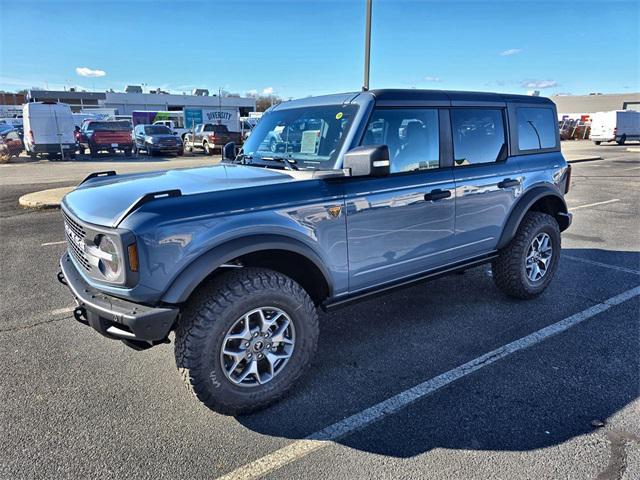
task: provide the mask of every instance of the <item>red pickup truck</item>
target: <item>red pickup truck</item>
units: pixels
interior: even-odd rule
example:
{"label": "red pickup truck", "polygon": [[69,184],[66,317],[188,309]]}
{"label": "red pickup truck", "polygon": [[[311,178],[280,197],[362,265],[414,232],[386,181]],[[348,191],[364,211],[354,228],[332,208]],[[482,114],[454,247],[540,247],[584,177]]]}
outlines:
{"label": "red pickup truck", "polygon": [[197,148],[203,150],[208,155],[212,155],[215,149],[222,148],[227,142],[233,142],[238,146],[242,144],[241,134],[238,132],[230,132],[226,126],[208,123],[196,125],[194,133],[188,132],[184,137],[184,148],[190,152]]}
{"label": "red pickup truck", "polygon": [[112,154],[118,150],[122,150],[126,156],[131,156],[133,147],[132,127],[129,121],[108,121],[98,120],[84,122],[77,137],[78,146],[80,153],[85,153],[88,148],[91,157],[95,157],[101,151],[106,151]]}

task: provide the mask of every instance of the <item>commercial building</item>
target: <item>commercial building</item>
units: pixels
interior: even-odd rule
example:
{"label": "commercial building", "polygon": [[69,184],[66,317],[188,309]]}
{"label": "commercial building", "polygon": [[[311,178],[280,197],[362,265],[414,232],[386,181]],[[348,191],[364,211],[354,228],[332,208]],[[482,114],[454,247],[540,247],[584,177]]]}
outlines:
{"label": "commercial building", "polygon": [[128,87],[129,92],[88,92],[71,90],[67,91],[29,90],[24,101],[55,101],[69,104],[73,112],[79,112],[83,109],[94,107],[115,109],[117,115],[130,115],[135,110],[181,111],[186,107],[191,108],[210,108],[227,107],[238,108],[240,116],[247,116],[250,112],[255,111],[256,103],[254,98],[226,97],[199,95],[179,95],[164,93],[142,93]]}
{"label": "commercial building", "polygon": [[571,95],[565,95],[551,96],[550,98],[556,105],[559,118],[565,117],[578,118],[597,112],[620,110],[640,110],[640,92],[635,93],[611,94]]}

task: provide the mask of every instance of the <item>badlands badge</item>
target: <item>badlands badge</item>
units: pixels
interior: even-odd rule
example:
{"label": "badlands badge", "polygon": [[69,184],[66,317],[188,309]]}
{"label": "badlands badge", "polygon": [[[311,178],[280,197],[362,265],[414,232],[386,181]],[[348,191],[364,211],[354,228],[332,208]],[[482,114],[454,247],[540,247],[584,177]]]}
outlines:
{"label": "badlands badge", "polygon": [[332,218],[338,218],[341,212],[342,207],[338,205],[334,206],[328,207],[328,211]]}

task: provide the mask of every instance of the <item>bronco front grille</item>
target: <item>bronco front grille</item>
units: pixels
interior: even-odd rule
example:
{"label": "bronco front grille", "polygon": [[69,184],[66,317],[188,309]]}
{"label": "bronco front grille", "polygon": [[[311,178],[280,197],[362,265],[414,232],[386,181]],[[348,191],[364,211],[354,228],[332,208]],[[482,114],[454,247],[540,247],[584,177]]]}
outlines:
{"label": "bronco front grille", "polygon": [[90,271],[91,267],[89,262],[85,253],[78,244],[79,241],[84,242],[86,235],[85,229],[77,222],[73,219],[62,209],[65,225],[65,234],[69,250],[75,259],[85,270]]}

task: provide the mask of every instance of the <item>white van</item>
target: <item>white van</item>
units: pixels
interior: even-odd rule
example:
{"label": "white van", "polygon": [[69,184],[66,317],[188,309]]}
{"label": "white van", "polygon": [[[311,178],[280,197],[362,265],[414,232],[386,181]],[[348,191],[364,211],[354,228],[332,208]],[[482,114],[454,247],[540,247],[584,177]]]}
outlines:
{"label": "white van", "polygon": [[630,140],[640,140],[640,112],[631,110],[622,110],[620,111],[598,112],[592,115],[590,137],[595,144],[599,145],[603,142],[615,141],[621,145]]}
{"label": "white van", "polygon": [[63,103],[47,102],[31,102],[23,105],[24,144],[26,152],[33,158],[45,153],[54,158],[74,158],[75,143],[74,132],[75,122],[69,105]]}

